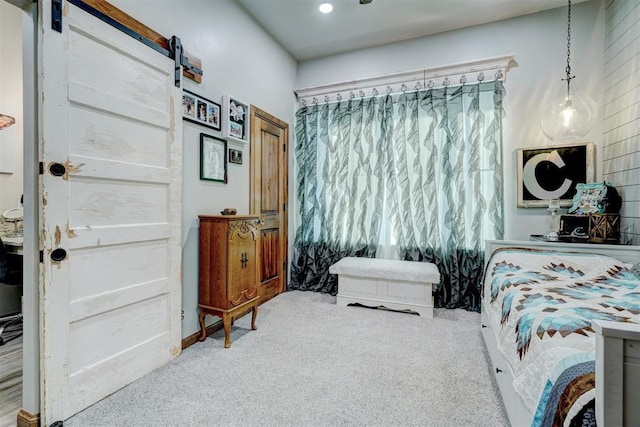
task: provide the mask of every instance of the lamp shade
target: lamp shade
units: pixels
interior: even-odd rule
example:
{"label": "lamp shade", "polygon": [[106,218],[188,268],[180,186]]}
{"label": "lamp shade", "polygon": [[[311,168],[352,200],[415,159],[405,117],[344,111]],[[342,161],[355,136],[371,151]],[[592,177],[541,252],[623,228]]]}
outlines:
{"label": "lamp shade", "polygon": [[15,119],[14,118],[10,116],[4,115],[0,113],[0,129],[2,129],[10,126],[14,124],[15,123]]}
{"label": "lamp shade", "polygon": [[554,97],[547,101],[542,115],[540,124],[542,130],[546,136],[554,141],[561,142],[566,142],[577,141],[585,137],[592,128],[597,116],[597,106],[593,100],[579,90],[572,80],[570,86],[564,83]]}

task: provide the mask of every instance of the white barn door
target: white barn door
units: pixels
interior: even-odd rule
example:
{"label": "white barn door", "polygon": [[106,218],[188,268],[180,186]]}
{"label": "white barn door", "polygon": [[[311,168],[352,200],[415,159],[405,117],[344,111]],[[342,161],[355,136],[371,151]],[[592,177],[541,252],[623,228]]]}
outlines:
{"label": "white barn door", "polygon": [[173,61],[67,2],[64,7],[61,33],[51,30],[51,3],[44,0],[40,24],[40,117],[43,169],[41,191],[41,245],[43,250],[41,268],[41,385],[43,426],[67,418],[135,380],[178,355],[181,350],[180,316],[181,312],[181,203],[182,157],[181,90],[175,87]]}

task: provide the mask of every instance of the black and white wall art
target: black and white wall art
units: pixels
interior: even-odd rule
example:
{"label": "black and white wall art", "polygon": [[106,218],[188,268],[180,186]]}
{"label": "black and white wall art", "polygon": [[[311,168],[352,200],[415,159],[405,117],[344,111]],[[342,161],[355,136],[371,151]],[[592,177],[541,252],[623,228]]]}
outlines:
{"label": "black and white wall art", "polygon": [[594,143],[581,143],[575,144],[517,149],[517,207],[549,207],[549,199],[559,199],[561,207],[569,207],[576,192],[576,184],[593,182],[595,178],[594,157]]}

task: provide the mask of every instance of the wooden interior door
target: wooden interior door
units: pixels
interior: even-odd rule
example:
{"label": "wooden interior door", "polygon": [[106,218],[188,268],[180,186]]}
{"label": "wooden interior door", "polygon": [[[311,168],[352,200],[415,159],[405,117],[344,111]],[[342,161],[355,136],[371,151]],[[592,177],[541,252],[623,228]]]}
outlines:
{"label": "wooden interior door", "polygon": [[39,28],[40,82],[40,145],[42,164],[41,195],[41,272],[40,276],[41,324],[41,367],[42,425],[65,419],[130,383],[179,354],[181,347],[180,313],[181,309],[181,219],[182,147],[181,90],[174,85],[174,61],[65,1],[60,33],[51,29],[51,4],[42,8]]}
{"label": "wooden interior door", "polygon": [[288,181],[288,124],[252,105],[251,114],[250,163],[251,167],[250,212],[260,216],[259,231],[260,235],[259,244],[260,244],[258,265],[259,279],[259,294],[261,303],[284,291],[287,285],[288,239],[287,229]]}

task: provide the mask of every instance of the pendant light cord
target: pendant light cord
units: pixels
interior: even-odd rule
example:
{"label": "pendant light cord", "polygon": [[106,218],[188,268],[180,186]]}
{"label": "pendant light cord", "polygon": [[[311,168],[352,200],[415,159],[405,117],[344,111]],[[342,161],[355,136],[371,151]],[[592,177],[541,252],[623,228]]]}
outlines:
{"label": "pendant light cord", "polygon": [[569,96],[570,88],[570,81],[576,76],[571,76],[571,66],[570,62],[571,46],[571,0],[568,0],[568,16],[567,23],[568,21],[567,28],[567,63],[565,71],[566,71],[566,79],[567,85],[567,93]]}

